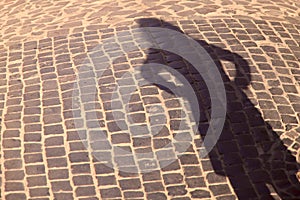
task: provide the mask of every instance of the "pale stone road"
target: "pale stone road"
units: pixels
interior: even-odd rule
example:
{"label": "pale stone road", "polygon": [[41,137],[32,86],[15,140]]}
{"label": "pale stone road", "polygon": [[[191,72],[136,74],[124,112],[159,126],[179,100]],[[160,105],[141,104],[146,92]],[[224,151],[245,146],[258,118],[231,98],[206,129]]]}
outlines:
{"label": "pale stone road", "polygon": [[[300,1],[259,0],[243,1],[232,0],[208,1],[171,1],[105,1],[49,1],[32,0],[8,1],[0,2],[0,84],[1,142],[1,199],[40,199],[90,199],[183,199],[297,199],[300,195],[300,185],[296,175],[299,168],[300,122],[300,64]],[[139,48],[136,44],[144,44],[151,40],[134,35],[142,27],[152,27],[176,30],[191,37],[206,51],[221,75],[226,93],[227,108],[225,124],[217,143],[206,157],[199,157],[198,153],[205,138],[213,113],[207,84],[187,59],[163,49]],[[189,101],[159,84],[143,84],[154,76],[156,80],[167,80],[165,84],[181,88],[178,77],[183,77],[194,92],[201,115],[197,127],[191,120],[195,112],[187,107]],[[149,63],[168,66],[181,75],[175,75],[169,72],[160,72],[144,67]],[[190,136],[196,126],[197,131],[194,137]],[[170,42],[160,41],[164,45]],[[141,65],[143,70],[137,72]],[[109,68],[103,70],[103,65]]]}

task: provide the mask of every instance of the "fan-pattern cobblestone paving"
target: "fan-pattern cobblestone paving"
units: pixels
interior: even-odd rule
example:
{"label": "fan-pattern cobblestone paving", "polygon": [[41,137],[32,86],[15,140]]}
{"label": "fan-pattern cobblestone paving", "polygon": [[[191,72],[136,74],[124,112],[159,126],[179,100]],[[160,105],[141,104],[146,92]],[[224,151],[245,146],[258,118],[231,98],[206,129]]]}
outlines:
{"label": "fan-pattern cobblestone paving", "polygon": [[[40,199],[78,199],[83,200],[106,199],[183,199],[297,199],[300,195],[300,183],[296,176],[299,167],[300,127],[300,70],[299,66],[300,48],[299,1],[114,1],[24,1],[2,1],[1,15],[0,49],[1,164],[1,199]],[[135,41],[130,37],[138,27],[156,27],[178,30],[194,39],[209,53],[219,70],[225,85],[227,100],[227,114],[222,134],[213,150],[203,159],[198,154],[210,120],[210,103],[207,87],[188,61],[177,55],[163,50],[138,48],[134,51],[114,51],[114,45],[126,46]],[[191,85],[198,98],[201,115],[198,131],[193,139],[189,139],[192,124],[189,117],[192,111],[185,107],[185,100],[166,89],[153,84],[136,87],[154,72],[145,70],[140,73],[127,73],[146,63],[156,63],[166,65],[180,72]],[[89,68],[91,64],[98,66],[111,57],[115,58],[106,70]],[[108,43],[105,55],[99,54],[97,46]],[[177,80],[172,74],[164,73],[157,76],[165,76],[166,80]],[[129,91],[134,91],[129,100],[124,99]],[[116,96],[113,92],[116,86],[120,89]],[[97,134],[99,127],[105,135]]]}

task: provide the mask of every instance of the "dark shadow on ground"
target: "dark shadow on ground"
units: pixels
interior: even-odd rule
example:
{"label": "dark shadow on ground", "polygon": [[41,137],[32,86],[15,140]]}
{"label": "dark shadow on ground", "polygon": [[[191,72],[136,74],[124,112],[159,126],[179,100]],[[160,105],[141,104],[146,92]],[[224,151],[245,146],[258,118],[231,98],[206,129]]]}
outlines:
{"label": "dark shadow on ground", "polygon": [[[300,198],[300,185],[295,175],[298,169],[298,165],[295,159],[282,143],[277,133],[273,131],[270,125],[264,121],[260,112],[255,107],[243,91],[244,88],[247,88],[251,81],[250,67],[245,59],[237,54],[210,44],[204,41],[196,41],[207,51],[217,66],[225,84],[227,100],[227,111],[225,124],[222,132],[217,144],[209,154],[210,160],[213,166],[214,171],[219,175],[228,176],[238,198],[241,199],[276,199],[270,194],[274,191],[267,185],[272,185],[278,195],[283,199],[295,199]],[[200,110],[206,110],[209,116],[210,101],[207,101],[208,97],[207,89],[200,75],[191,75],[192,66],[188,64],[186,66],[176,69],[188,80],[197,94],[199,103]],[[147,18],[138,20],[140,27],[159,27],[173,29],[181,32],[178,27],[164,21],[153,18]],[[161,64],[168,65],[168,60],[163,58],[169,57],[172,53],[161,50],[155,50],[153,49],[148,52],[146,63],[158,62]],[[225,60],[230,62],[235,65],[236,75],[234,81],[231,81],[223,69],[220,60]],[[209,117],[206,118],[202,116],[199,125],[200,134],[205,136],[205,130]],[[155,57],[159,54],[162,55],[162,59]],[[147,80],[147,74],[143,77]],[[167,88],[161,87],[162,91]]]}

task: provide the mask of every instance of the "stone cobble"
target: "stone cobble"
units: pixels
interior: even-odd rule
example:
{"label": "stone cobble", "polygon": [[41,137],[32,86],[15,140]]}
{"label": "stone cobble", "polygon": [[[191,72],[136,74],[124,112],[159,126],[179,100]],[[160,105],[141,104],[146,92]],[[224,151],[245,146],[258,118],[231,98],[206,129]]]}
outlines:
{"label": "stone cobble", "polygon": [[79,33],[83,31],[90,31],[111,26],[130,25],[133,18],[152,17],[162,18],[166,20],[179,19],[198,19],[227,17],[263,20],[268,20],[284,22],[290,22],[295,24],[299,24],[300,5],[299,1],[289,0],[284,1],[280,0],[273,1],[269,0],[254,0],[248,1],[226,0],[208,1],[204,0],[194,1],[190,0],[180,1],[176,0],[168,1],[163,0],[141,1],[134,0],[126,1],[113,1],[103,0],[96,2],[88,0],[74,0],[68,1],[64,0],[54,1],[42,1],[38,0],[29,2],[20,0],[4,1],[1,5],[1,37],[0,42],[7,44],[17,43],[33,40],[60,35],[67,35],[73,33]]}
{"label": "stone cobble", "polygon": [[[299,123],[300,117],[299,91],[300,27],[296,22],[299,14],[298,2],[278,1],[223,2],[195,1],[171,2],[159,1],[151,3],[143,1],[109,2],[94,3],[90,2],[61,1],[53,2],[48,1],[38,2],[13,1],[4,5],[1,20],[6,20],[1,29],[0,79],[1,147],[1,195],[3,199],[187,199],[296,199],[300,194],[300,185],[296,175],[298,170],[300,137]],[[211,116],[211,100],[204,81],[186,59],[167,51],[140,47],[128,52],[139,40],[134,31],[140,27],[156,27],[177,30],[196,40],[208,53],[219,70],[225,86],[227,99],[227,110],[224,128],[215,147],[203,158],[198,156]],[[175,75],[166,71],[157,71],[142,67],[150,63],[162,64],[176,70],[188,81],[198,98],[201,115],[196,136],[190,137],[194,125],[191,119],[194,112],[187,107],[187,100],[172,93],[168,88],[153,84],[145,84],[145,80],[151,80],[152,76],[163,77],[167,84],[178,88],[183,87]]]}

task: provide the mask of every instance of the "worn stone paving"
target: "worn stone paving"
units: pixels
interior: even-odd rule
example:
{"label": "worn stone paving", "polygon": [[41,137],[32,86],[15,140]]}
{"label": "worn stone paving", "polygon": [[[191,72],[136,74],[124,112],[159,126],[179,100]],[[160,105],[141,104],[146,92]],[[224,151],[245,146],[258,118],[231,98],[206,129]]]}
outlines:
{"label": "worn stone paving", "polygon": [[[3,1],[1,11],[0,63],[1,159],[1,195],[2,199],[153,199],[297,199],[300,195],[300,185],[296,175],[299,168],[300,121],[300,70],[299,66],[300,50],[299,1],[256,1],[99,1]],[[211,102],[205,82],[188,61],[168,51],[141,47],[129,52],[127,48],[141,41],[134,34],[141,27],[157,27],[176,30],[189,36],[199,43],[214,61],[222,77],[225,86],[227,99],[227,115],[221,136],[209,155],[203,158],[199,157],[198,152],[205,137],[211,115]],[[176,70],[187,80],[198,98],[201,116],[195,137],[189,136],[195,124],[191,121],[193,110],[189,109],[187,100],[156,84],[143,84],[145,80],[150,80],[153,75],[161,77],[178,88],[183,87],[174,74],[163,71],[158,73],[146,67],[138,69],[148,63],[162,64]],[[106,63],[107,69],[100,68]]]}
{"label": "worn stone paving", "polygon": [[300,8],[300,4],[299,0],[251,0],[247,1],[243,0],[218,0],[214,1],[200,0],[186,0],[182,1],[176,0],[121,0],[115,1],[103,0],[99,1],[83,0],[64,0],[54,1],[48,0],[44,1],[38,0],[31,1],[27,0],[5,0],[1,3],[0,24],[0,43],[2,41],[9,44],[21,41],[35,40],[50,37],[57,36],[57,34],[66,35],[72,33],[82,32],[84,30],[96,30],[106,25],[125,25],[130,24],[133,18],[150,17],[154,16],[158,18],[167,19],[195,19],[229,17],[237,18],[256,19],[289,22],[297,24],[299,18]]}

